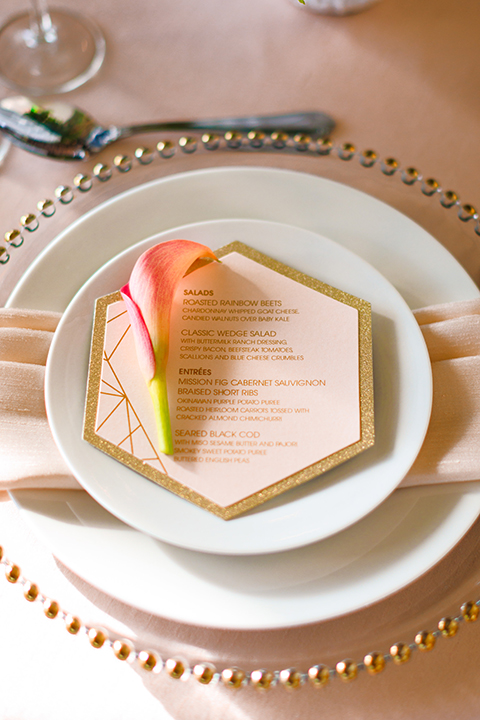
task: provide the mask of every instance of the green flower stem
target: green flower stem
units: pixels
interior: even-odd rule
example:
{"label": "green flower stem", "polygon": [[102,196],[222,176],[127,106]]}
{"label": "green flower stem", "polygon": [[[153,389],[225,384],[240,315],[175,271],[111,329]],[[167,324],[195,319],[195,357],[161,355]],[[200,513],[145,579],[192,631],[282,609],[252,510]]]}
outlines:
{"label": "green flower stem", "polygon": [[160,452],[169,455],[173,455],[173,445],[169,411],[166,376],[164,368],[161,372],[157,372],[153,379],[149,382],[149,389],[153,403],[158,435],[159,447]]}

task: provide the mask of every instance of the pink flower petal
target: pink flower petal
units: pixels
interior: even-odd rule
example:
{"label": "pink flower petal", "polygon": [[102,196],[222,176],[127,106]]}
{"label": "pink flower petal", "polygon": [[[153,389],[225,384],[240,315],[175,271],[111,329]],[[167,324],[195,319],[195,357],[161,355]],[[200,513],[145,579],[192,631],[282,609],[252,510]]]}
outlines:
{"label": "pink flower petal", "polygon": [[176,289],[181,279],[185,276],[192,264],[200,258],[216,259],[214,253],[206,246],[186,240],[179,239],[156,245],[145,252],[137,261],[133,269],[129,282],[130,296],[140,310],[149,332],[158,365],[166,362],[168,351],[168,340],[171,309]]}
{"label": "pink flower petal", "polygon": [[131,297],[128,284],[127,283],[120,291],[127,308],[130,320],[137,352],[137,356],[141,371],[147,381],[152,379],[155,375],[156,365],[155,355],[149,333],[140,310]]}

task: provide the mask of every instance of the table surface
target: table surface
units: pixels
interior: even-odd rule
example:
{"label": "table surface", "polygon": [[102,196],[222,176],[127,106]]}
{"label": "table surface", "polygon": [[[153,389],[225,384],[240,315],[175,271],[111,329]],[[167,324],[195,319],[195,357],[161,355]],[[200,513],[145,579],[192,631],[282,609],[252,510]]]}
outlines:
{"label": "table surface", "polygon": [[[274,113],[316,108],[328,112],[336,119],[335,142],[351,141],[359,150],[374,149],[381,158],[394,157],[405,167],[412,166],[454,192],[466,203],[479,204],[478,189],[480,99],[479,4],[472,0],[456,4],[442,0],[383,0],[360,14],[344,17],[317,15],[290,0],[245,0],[241,3],[146,0],[132,3],[125,0],[83,1],[81,11],[96,19],[107,39],[107,58],[98,76],[64,98],[92,112],[101,123],[125,123],[177,118]],[[110,651],[92,649],[85,638],[69,636],[60,622],[46,620],[38,605],[24,602],[20,589],[0,579],[1,642],[0,669],[4,691],[0,695],[0,716],[6,720],[53,720],[68,717],[175,719],[318,718],[410,718],[476,719],[480,692],[477,669],[480,622],[463,627],[455,638],[439,641],[434,652],[418,654],[403,668],[390,667],[375,679],[364,673],[352,684],[337,682],[319,692],[307,687],[291,694],[278,687],[263,695],[250,688],[232,694],[221,688],[173,681],[164,674],[152,676],[116,659]],[[6,553],[41,590],[89,624],[101,625],[138,643],[195,658],[282,667],[316,658],[328,664],[347,656],[359,660],[372,649],[384,651],[397,639],[411,641],[417,630],[432,629],[442,615],[456,613],[464,600],[477,598],[480,563],[480,521],[442,562],[398,595],[347,617],[307,627],[259,633],[216,631],[183,625],[135,611],[85,583],[58,562],[21,519],[7,494],[0,497],[0,543]],[[206,154],[183,156],[157,173],[170,173],[220,164],[260,164],[319,173],[352,184],[385,200],[428,228],[457,258],[478,282],[480,275],[478,240],[470,223],[461,224],[452,212],[431,205],[433,201],[379,175],[379,168],[352,170],[339,161],[323,165],[301,156]],[[20,219],[60,185],[71,183],[76,172],[91,170],[93,163],[79,166],[36,157],[12,147],[0,170],[0,216],[4,232],[17,227]],[[2,303],[39,249],[86,208],[115,192],[114,180],[92,199],[64,208],[38,240],[33,233],[0,271],[0,299]],[[123,142],[105,157],[153,142],[148,136]],[[14,94],[0,85],[0,98]],[[3,3],[0,20],[11,10]]]}

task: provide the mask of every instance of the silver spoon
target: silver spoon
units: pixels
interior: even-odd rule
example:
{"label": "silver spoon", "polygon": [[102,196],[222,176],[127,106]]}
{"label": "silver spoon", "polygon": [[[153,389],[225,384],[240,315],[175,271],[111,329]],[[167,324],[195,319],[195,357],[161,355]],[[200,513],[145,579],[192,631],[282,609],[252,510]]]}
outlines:
{"label": "silver spoon", "polygon": [[137,134],[161,131],[210,131],[214,132],[262,130],[266,132],[280,131],[288,133],[305,133],[317,138],[329,135],[335,125],[334,120],[322,112],[310,112],[238,118],[211,119],[191,121],[177,121],[153,123],[120,127],[111,125],[107,127],[101,126],[88,114],[68,103],[57,101],[40,105],[27,97],[20,96],[5,99],[0,102],[0,130],[15,144],[33,153],[65,160],[82,160],[98,152],[115,141]]}

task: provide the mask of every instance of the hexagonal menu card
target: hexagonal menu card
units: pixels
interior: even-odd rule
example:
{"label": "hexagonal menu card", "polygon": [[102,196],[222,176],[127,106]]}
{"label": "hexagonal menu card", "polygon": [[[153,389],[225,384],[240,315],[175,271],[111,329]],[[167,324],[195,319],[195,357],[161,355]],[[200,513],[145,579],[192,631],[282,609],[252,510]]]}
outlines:
{"label": "hexagonal menu card", "polygon": [[163,454],[158,451],[157,433],[150,395],[139,368],[129,316],[120,292],[98,298],[96,305],[84,429],[85,440],[152,481],[225,519],[230,519],[350,459],[374,444],[374,427],[371,310],[367,302],[292,269],[236,241],[214,253],[222,262],[212,262],[183,277],[175,293],[170,322],[168,363],[166,370],[173,454]]}

